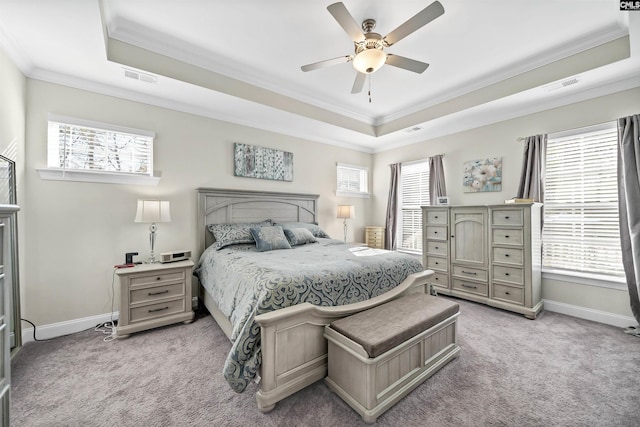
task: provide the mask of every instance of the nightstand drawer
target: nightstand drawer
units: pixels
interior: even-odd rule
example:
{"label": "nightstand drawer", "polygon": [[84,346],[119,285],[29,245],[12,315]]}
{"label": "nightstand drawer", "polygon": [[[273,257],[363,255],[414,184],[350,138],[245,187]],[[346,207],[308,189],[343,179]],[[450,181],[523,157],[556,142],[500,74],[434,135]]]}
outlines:
{"label": "nightstand drawer", "polygon": [[185,292],[184,286],[184,282],[161,286],[155,286],[142,289],[137,289],[130,291],[130,304],[149,302],[153,302],[159,299],[164,299],[179,296],[183,296]]}
{"label": "nightstand drawer", "polygon": [[185,274],[183,269],[179,271],[167,272],[161,272],[151,273],[147,275],[138,275],[131,277],[130,284],[131,287],[139,286],[143,285],[156,284],[164,282],[168,282],[183,281],[185,278]]}
{"label": "nightstand drawer", "polygon": [[185,312],[185,298],[181,298],[176,300],[147,305],[146,305],[130,309],[130,323],[144,321],[177,313],[181,313]]}
{"label": "nightstand drawer", "polygon": [[429,283],[430,283],[437,286],[447,288],[449,287],[449,283],[448,276],[446,273],[434,273],[429,279]]}

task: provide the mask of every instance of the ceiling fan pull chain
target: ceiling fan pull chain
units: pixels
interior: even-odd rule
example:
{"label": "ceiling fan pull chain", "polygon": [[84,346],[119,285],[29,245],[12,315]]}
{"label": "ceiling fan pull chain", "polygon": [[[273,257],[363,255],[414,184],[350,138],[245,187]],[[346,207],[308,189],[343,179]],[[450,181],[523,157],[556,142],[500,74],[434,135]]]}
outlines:
{"label": "ceiling fan pull chain", "polygon": [[370,103],[372,102],[371,97],[371,74],[368,74],[368,80],[369,88],[368,92],[369,102]]}

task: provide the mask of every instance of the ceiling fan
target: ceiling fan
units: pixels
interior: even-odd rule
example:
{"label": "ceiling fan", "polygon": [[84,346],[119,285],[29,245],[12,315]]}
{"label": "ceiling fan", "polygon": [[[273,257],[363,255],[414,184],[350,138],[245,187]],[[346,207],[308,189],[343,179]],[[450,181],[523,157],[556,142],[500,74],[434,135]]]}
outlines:
{"label": "ceiling fan", "polygon": [[304,72],[351,61],[357,72],[351,93],[353,94],[361,92],[367,75],[377,71],[384,63],[417,73],[425,72],[429,64],[408,58],[384,52],[384,49],[393,45],[399,41],[440,16],[444,14],[444,9],[440,1],[435,1],[382,38],[380,34],[371,31],[375,28],[376,23],[375,19],[365,19],[362,23],[362,31],[342,2],[333,3],[327,7],[329,12],[352,39],[355,47],[355,53],[302,66],[301,68]]}

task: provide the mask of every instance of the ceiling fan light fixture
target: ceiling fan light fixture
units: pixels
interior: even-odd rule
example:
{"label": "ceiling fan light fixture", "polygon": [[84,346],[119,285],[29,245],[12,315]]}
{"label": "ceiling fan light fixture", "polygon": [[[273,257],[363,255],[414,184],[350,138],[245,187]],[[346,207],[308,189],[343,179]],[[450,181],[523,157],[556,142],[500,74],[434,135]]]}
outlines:
{"label": "ceiling fan light fixture", "polygon": [[381,49],[372,48],[374,49],[366,49],[358,53],[354,58],[352,62],[354,68],[358,71],[365,74],[370,74],[376,71],[386,62],[387,56]]}

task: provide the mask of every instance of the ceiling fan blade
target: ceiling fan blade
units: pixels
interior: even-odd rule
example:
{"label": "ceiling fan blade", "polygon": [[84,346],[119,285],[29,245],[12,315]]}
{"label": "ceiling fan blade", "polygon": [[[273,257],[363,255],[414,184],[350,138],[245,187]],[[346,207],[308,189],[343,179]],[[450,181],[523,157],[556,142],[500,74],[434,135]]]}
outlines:
{"label": "ceiling fan blade", "polygon": [[301,67],[302,72],[306,72],[338,64],[348,62],[352,60],[352,55],[346,55],[339,57],[335,58],[321,61],[314,63],[305,65]]}
{"label": "ceiling fan blade", "polygon": [[355,42],[361,41],[365,39],[365,37],[360,27],[341,1],[328,6],[327,9],[330,13],[351,38]]}
{"label": "ceiling fan blade", "polygon": [[357,71],[356,76],[351,92],[353,94],[359,93],[362,91],[367,75],[363,73],[358,72]]}
{"label": "ceiling fan blade", "polygon": [[432,21],[438,17],[444,14],[444,9],[442,5],[439,1],[435,1],[424,9],[405,22],[385,36],[384,39],[387,43],[390,46]]}
{"label": "ceiling fan blade", "polygon": [[425,71],[429,66],[429,64],[408,58],[388,53],[386,63],[393,66],[417,73],[421,73]]}

